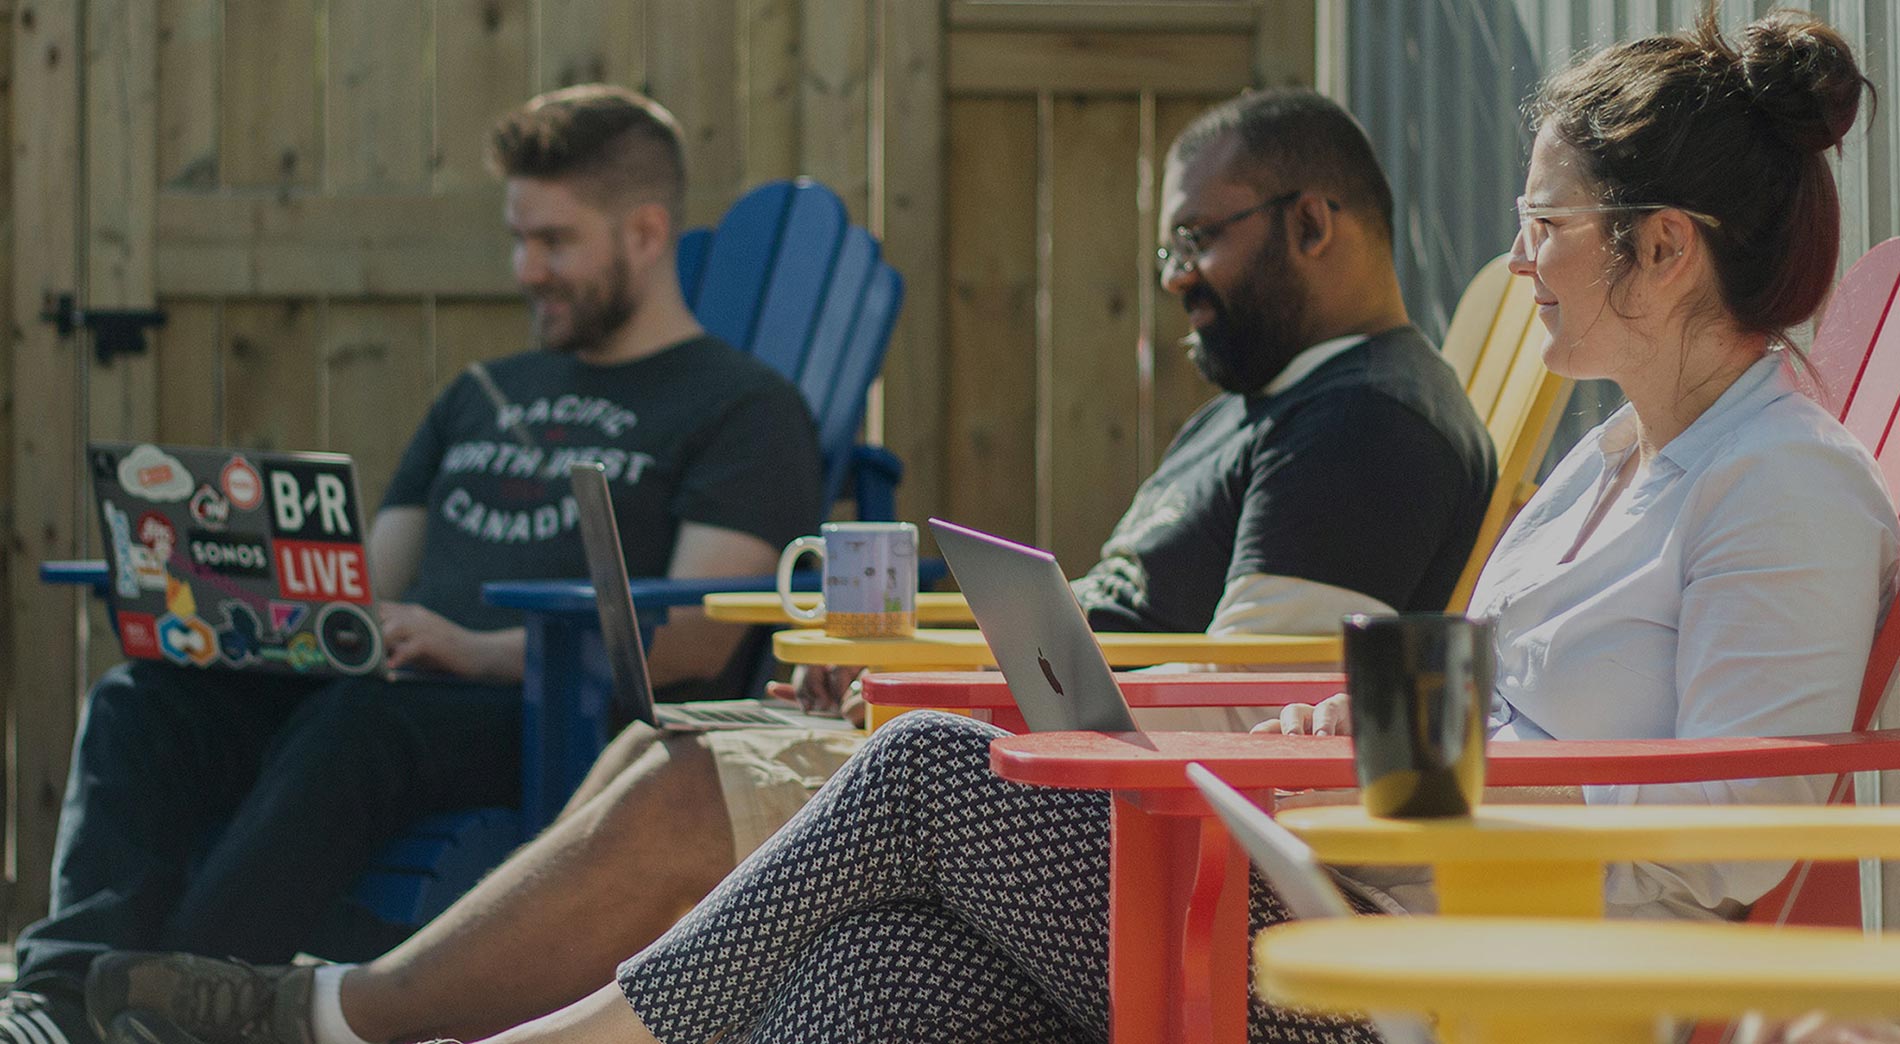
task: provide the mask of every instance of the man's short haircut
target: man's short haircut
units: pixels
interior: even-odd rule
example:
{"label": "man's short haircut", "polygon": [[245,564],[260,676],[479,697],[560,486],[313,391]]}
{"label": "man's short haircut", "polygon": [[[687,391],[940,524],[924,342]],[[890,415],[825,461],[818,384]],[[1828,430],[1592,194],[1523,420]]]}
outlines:
{"label": "man's short haircut", "polygon": [[662,105],[632,90],[604,84],[584,84],[544,93],[502,118],[489,135],[488,163],[498,176],[571,181],[582,195],[598,205],[617,209],[653,201],[666,206],[677,229],[683,209],[685,169],[678,122]]}
{"label": "man's short haircut", "polygon": [[1310,89],[1277,88],[1246,92],[1203,113],[1178,136],[1170,150],[1170,159],[1185,166],[1210,145],[1231,136],[1240,149],[1228,176],[1257,185],[1263,192],[1274,193],[1303,189],[1323,194],[1370,222],[1390,242],[1392,238],[1394,205],[1391,187],[1362,125],[1337,103]]}

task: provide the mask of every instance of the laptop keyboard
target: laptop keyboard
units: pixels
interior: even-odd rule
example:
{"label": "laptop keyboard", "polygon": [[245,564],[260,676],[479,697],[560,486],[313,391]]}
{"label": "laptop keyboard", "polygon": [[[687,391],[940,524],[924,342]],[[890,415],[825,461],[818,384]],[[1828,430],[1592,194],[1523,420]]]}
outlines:
{"label": "laptop keyboard", "polygon": [[786,718],[760,708],[720,708],[697,705],[690,707],[677,707],[669,709],[684,719],[709,724],[783,726],[789,724]]}

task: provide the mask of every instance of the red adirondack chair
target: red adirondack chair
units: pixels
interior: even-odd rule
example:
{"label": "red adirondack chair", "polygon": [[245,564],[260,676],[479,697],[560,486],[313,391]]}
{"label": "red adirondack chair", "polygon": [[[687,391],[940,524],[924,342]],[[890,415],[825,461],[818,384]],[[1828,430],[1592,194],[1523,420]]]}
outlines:
{"label": "red adirondack chair", "polygon": [[[1349,740],[1341,738],[1176,734],[1047,733],[1005,737],[992,744],[992,767],[1003,777],[1026,783],[1112,791],[1110,990],[1113,1041],[1244,1041],[1247,991],[1246,860],[1184,776],[1187,762],[1199,761],[1270,808],[1274,788],[1354,786]],[[1893,613],[1876,636],[1850,732],[1830,735],[1755,739],[1512,742],[1491,746],[1488,783],[1503,786],[1660,783],[1818,774],[1836,775],[1835,801],[1852,795],[1852,773],[1900,768],[1900,731],[1869,728],[1900,661],[1900,613]],[[1900,444],[1888,445],[1900,398],[1900,321],[1888,324],[1900,283],[1900,238],[1879,245],[1852,268],[1835,293],[1813,352],[1810,391],[1825,403],[1840,402],[1843,421],[1874,451],[1890,487],[1900,486]],[[1784,884],[1755,906],[1758,917],[1817,923],[1859,923],[1859,883],[1848,865],[1796,868]],[[1260,704],[1274,702],[1263,678]]]}

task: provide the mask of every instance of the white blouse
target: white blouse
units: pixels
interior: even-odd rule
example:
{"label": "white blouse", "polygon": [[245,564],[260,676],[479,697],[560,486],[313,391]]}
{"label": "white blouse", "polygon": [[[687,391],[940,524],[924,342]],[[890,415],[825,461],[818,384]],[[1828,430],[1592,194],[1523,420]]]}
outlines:
{"label": "white blouse", "polygon": [[[1773,353],[1746,371],[1711,407],[1636,472],[1572,561],[1562,560],[1636,443],[1636,418],[1628,405],[1584,437],[1510,526],[1479,580],[1470,612],[1497,620],[1498,737],[1587,739],[1797,735],[1848,729],[1875,628],[1893,594],[1900,533],[1893,505],[1869,452],[1822,408],[1797,392]],[[1612,867],[1605,892],[1612,913],[1733,915],[1786,876],[1788,863]],[[1814,803],[1824,800],[1829,779],[1810,777],[1683,784],[1586,787],[1589,803]]]}

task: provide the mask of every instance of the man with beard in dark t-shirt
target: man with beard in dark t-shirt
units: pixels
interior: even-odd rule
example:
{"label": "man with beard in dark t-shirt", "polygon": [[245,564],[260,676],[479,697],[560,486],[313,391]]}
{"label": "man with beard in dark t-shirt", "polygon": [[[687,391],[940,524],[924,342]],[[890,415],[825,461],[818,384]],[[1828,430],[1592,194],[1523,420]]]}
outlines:
{"label": "man with beard in dark t-shirt", "polygon": [[[289,676],[194,671],[143,661],[114,668],[90,693],[60,824],[50,915],[20,937],[19,987],[0,1005],[0,1040],[14,1044],[88,1044],[98,1038],[83,1015],[82,983],[96,955],[108,949],[165,949],[280,963],[299,951],[378,849],[423,816],[470,806],[514,804],[518,798],[524,633],[518,616],[481,603],[484,580],[586,575],[566,466],[577,459],[604,463],[629,567],[636,575],[691,577],[763,574],[775,564],[778,547],[820,522],[820,466],[813,421],[798,391],[763,364],[704,333],[684,303],[675,272],[675,244],[685,180],[677,127],[666,110],[628,91],[594,85],[546,94],[501,122],[490,145],[504,179],[515,276],[527,295],[541,349],[473,368],[451,381],[414,435],[370,532],[368,552],[390,668],[425,671],[431,680],[362,678],[325,682]],[[651,670],[659,686],[714,678],[724,670],[743,629],[677,613],[654,641]],[[98,1034],[156,1044],[166,1027],[96,1023]]]}
{"label": "man with beard in dark t-shirt", "polygon": [[[1185,344],[1199,368],[1224,391],[1189,422],[1114,531],[1100,562],[1074,586],[1095,627],[1178,631],[1333,633],[1342,611],[1444,608],[1471,549],[1496,475],[1491,444],[1454,373],[1408,320],[1392,263],[1392,195],[1362,129],[1342,108],[1309,90],[1246,95],[1204,114],[1172,146],[1164,179],[1162,280],[1186,307],[1194,331]],[[631,729],[595,768],[598,790],[403,948],[349,970],[252,969],[201,960],[133,957],[124,968],[149,973],[145,987],[107,990],[121,1006],[145,1006],[187,1023],[207,1044],[344,1044],[430,1037],[480,1038],[596,991],[600,1003],[625,1004],[607,975],[619,960],[648,944],[800,806],[852,749],[835,734],[721,733],[740,740],[710,759],[702,743],[662,743]],[[1243,727],[1255,719],[1141,711],[1144,727]],[[856,669],[808,671],[806,699],[837,704]],[[168,997],[219,993],[246,998],[223,1016],[198,1018]],[[567,959],[524,966],[519,955],[553,952]]]}

